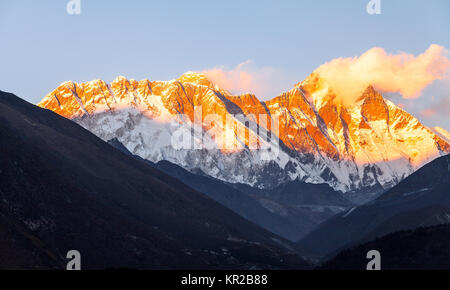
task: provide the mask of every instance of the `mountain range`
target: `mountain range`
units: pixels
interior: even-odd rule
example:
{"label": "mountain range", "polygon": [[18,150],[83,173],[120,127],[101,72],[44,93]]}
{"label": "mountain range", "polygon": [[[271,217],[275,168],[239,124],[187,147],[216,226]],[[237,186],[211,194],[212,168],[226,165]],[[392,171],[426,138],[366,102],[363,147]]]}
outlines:
{"label": "mountain range", "polygon": [[[99,80],[79,84],[71,81],[63,83],[35,106],[7,93],[0,92],[0,161],[0,236],[1,269],[59,269],[65,266],[65,252],[75,248],[83,254],[84,268],[208,269],[311,269],[310,261],[325,262],[324,268],[359,268],[361,251],[376,244],[387,251],[404,243],[404,230],[450,223],[450,201],[448,197],[450,170],[450,134],[440,127],[428,128],[411,115],[384,98],[373,86],[368,85],[352,103],[345,102],[316,72],[289,91],[271,100],[261,102],[254,94],[234,95],[213,83],[203,74],[188,72],[176,80],[166,81],[133,80],[119,77],[109,84]],[[407,260],[401,252],[390,268],[402,267]],[[442,226],[428,230],[438,239],[446,233]],[[413,236],[423,237],[423,232],[412,232]],[[414,265],[425,259],[419,258]]]}
{"label": "mountain range", "polygon": [[[65,82],[50,93],[38,104],[76,122],[105,141],[116,138],[133,154],[155,163],[165,159],[192,172],[199,171],[228,183],[245,184],[262,189],[271,189],[290,181],[320,184],[324,183],[341,192],[354,203],[363,203],[376,197],[433,159],[450,152],[448,134],[444,129],[435,130],[422,125],[416,118],[386,99],[370,85],[362,92],[355,103],[345,104],[322,77],[315,72],[290,90],[271,100],[261,102],[254,94],[233,95],[213,83],[203,74],[188,72],[176,80],[166,81],[133,80],[119,77],[109,84],[101,80],[83,83]],[[180,142],[173,136],[182,136],[184,141]]]}

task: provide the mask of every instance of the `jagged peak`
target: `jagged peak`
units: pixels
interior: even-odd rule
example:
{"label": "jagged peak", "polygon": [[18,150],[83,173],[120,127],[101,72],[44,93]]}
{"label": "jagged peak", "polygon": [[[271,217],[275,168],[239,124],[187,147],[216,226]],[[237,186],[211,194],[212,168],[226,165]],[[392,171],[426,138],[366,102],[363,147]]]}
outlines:
{"label": "jagged peak", "polygon": [[377,91],[373,85],[369,84],[359,95],[354,101],[349,101],[348,102],[349,98],[345,98],[339,97],[333,89],[328,83],[326,79],[322,77],[319,73],[313,71],[306,79],[298,83],[293,87],[301,90],[309,100],[319,107],[330,102],[337,106],[351,107],[354,106],[360,106],[366,101],[385,101],[381,93]]}
{"label": "jagged peak", "polygon": [[70,80],[69,81],[65,81],[61,83],[58,87],[61,87],[72,86],[79,84],[74,81]]}
{"label": "jagged peak", "polygon": [[86,82],[89,83],[95,83],[93,84],[98,83],[100,83],[98,82],[103,83],[104,83],[104,80],[100,79],[96,79]]}
{"label": "jagged peak", "polygon": [[179,77],[180,78],[176,79],[182,83],[190,83],[200,85],[204,85],[209,87],[213,87],[213,83],[207,78],[205,74],[192,71],[188,71]]}
{"label": "jagged peak", "polygon": [[127,77],[120,75],[116,77],[112,82],[125,82],[129,81]]}
{"label": "jagged peak", "polygon": [[384,100],[383,96],[372,86],[374,85],[369,85],[362,93],[360,97],[357,100],[357,102],[361,101],[376,100]]}
{"label": "jagged peak", "polygon": [[365,89],[364,93],[371,94],[375,94],[377,93],[374,87],[372,86],[374,85],[370,85]]}
{"label": "jagged peak", "polygon": [[318,73],[314,72],[302,81],[294,85],[294,89],[302,89],[302,91],[307,92],[311,94],[318,91],[326,89],[327,91],[328,89],[328,85],[325,80],[325,79],[321,77]]}
{"label": "jagged peak", "polygon": [[294,87],[294,89],[299,90],[306,98],[309,102],[315,105],[318,110],[323,106],[328,104],[332,104],[338,107],[343,106],[343,101],[336,97],[336,95],[324,78],[320,76],[317,72],[313,72],[304,80],[298,83]]}
{"label": "jagged peak", "polygon": [[250,93],[247,93],[243,94],[234,96],[230,96],[231,99],[235,100],[239,100],[243,102],[260,102],[258,98],[257,98],[255,94]]}
{"label": "jagged peak", "polygon": [[385,120],[387,126],[389,123],[389,109],[384,99],[381,94],[376,91],[372,85],[369,85],[357,100],[356,103],[357,105],[361,104],[361,114],[369,121],[381,120]]}

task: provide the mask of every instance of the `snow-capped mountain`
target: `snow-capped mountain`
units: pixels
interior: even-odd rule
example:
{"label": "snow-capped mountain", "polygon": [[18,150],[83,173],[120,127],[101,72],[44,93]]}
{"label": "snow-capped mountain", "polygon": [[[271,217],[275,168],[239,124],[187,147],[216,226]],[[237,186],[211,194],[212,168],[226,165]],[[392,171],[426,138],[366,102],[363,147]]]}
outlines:
{"label": "snow-capped mountain", "polygon": [[38,105],[73,120],[106,141],[116,138],[132,153],[154,162],[167,160],[192,171],[201,171],[214,177],[233,183],[244,183],[262,188],[275,186],[286,181],[295,179],[312,183],[327,183],[336,189],[345,192],[360,191],[368,188],[375,192],[391,187],[429,161],[450,152],[450,145],[447,139],[423,125],[415,118],[383,97],[370,85],[353,105],[344,104],[333,92],[324,79],[315,73],[289,91],[264,103],[251,94],[235,96],[211,82],[202,74],[188,72],[176,80],[166,81],[133,80],[119,77],[109,84],[101,80],[78,84],[74,82],[65,82],[44,98]]}

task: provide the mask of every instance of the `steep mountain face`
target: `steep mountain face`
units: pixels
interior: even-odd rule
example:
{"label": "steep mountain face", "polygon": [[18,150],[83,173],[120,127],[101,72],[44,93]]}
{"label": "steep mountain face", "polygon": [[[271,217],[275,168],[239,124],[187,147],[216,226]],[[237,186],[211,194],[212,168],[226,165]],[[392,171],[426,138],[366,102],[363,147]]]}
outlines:
{"label": "steep mountain face", "polygon": [[346,248],[398,231],[433,225],[450,223],[450,197],[449,193],[450,183],[450,155],[446,155],[427,164],[373,201],[338,214],[323,223],[298,243],[313,256],[323,257],[327,255],[331,256],[341,249]]}
{"label": "steep mountain face", "polygon": [[448,142],[450,142],[450,133],[444,129],[440,127],[433,127],[432,130],[434,132],[443,139],[447,141]]}
{"label": "steep mountain face", "polygon": [[83,269],[126,268],[167,269],[239,269],[262,268],[303,268],[309,266],[297,253],[294,244],[253,224],[202,194],[144,162],[131,157],[112,147],[77,124],[47,110],[43,110],[22,100],[11,94],[0,92],[0,189],[0,269],[65,269],[67,252],[74,249],[80,251]]}
{"label": "steep mountain face", "polygon": [[381,256],[381,270],[402,270],[406,269],[413,270],[446,270],[450,269],[450,224],[441,225],[421,228],[414,230],[397,232],[353,248],[348,249],[341,252],[334,258],[323,265],[320,269],[347,270],[365,270],[366,266],[369,261],[366,257],[368,251],[375,249],[379,251]]}
{"label": "steep mountain face", "polygon": [[337,98],[324,80],[314,73],[291,90],[267,102],[261,102],[253,94],[234,96],[210,82],[204,75],[190,72],[176,80],[168,81],[131,80],[121,77],[108,84],[100,80],[79,84],[72,82],[64,83],[44,98],[38,105],[73,120],[106,141],[116,137],[132,153],[153,162],[167,160],[192,171],[200,170],[214,177],[228,182],[243,183],[262,188],[271,188],[290,180],[298,180],[311,183],[327,183],[336,190],[349,193],[365,191],[378,193],[393,186],[422,165],[450,151],[449,141],[430,130],[409,114],[385,99],[370,86],[362,93],[355,104],[345,105]]}

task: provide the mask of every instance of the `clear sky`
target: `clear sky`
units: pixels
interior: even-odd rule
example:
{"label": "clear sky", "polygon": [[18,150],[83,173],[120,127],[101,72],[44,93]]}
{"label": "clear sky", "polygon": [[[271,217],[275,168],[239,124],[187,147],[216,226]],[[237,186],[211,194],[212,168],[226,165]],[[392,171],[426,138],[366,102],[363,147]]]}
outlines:
{"label": "clear sky", "polygon": [[[146,1],[132,0],[81,0],[81,15],[69,15],[66,11],[67,0],[0,0],[0,89],[12,92],[35,103],[65,80],[81,82],[96,79],[111,81],[119,75],[137,79],[164,80],[173,79],[190,70],[200,71],[218,67],[231,70],[241,63],[249,61],[248,70],[257,71],[276,71],[278,75],[269,81],[272,89],[261,99],[266,99],[290,88],[322,64],[335,58],[358,56],[373,47],[382,47],[389,53],[405,52],[417,55],[423,53],[432,43],[450,49],[450,0],[381,0],[381,15],[369,15],[366,11],[367,0],[264,1],[260,0],[219,1],[215,0]],[[429,125],[439,125],[450,131],[449,106],[450,84],[439,81],[423,91],[421,98],[406,101],[397,96],[391,96],[392,100],[399,103]]]}

